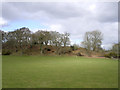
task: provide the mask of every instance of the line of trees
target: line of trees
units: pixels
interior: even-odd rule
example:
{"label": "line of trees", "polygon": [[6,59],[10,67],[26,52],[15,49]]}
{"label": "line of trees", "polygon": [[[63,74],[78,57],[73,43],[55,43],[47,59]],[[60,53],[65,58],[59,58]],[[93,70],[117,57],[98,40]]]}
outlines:
{"label": "line of trees", "polygon": [[8,32],[0,31],[2,34],[2,48],[5,49],[14,50],[16,53],[18,50],[22,50],[22,52],[28,48],[33,47],[35,45],[39,45],[40,49],[40,53],[42,54],[43,50],[42,50],[44,45],[47,45],[45,46],[50,45],[55,46],[57,47],[57,51],[59,50],[61,46],[67,47],[66,46],[70,45],[70,40],[69,38],[70,34],[66,32],[67,33],[62,34],[58,32],[54,31],[46,31],[38,30],[37,32],[33,33],[29,30],[29,28],[24,27],[19,29],[18,29],[14,31]]}
{"label": "line of trees", "polygon": [[[55,48],[55,53],[58,54],[61,52],[64,54],[67,50],[67,52],[73,51],[79,48],[77,45],[71,45],[70,42],[70,34],[66,32],[65,33],[61,33],[54,31],[47,31],[39,30],[35,32],[34,33],[29,30],[29,28],[23,27],[19,29],[14,30],[16,31],[5,32],[1,30],[0,29],[0,33],[2,36],[2,44],[3,54],[4,52],[8,54],[11,52],[15,52],[15,53],[19,51],[22,53],[20,54],[24,54],[24,51],[28,51],[27,50],[35,47],[35,46],[39,47],[39,53],[43,54],[44,52],[45,46],[54,46]],[[103,34],[99,31],[95,30],[96,31],[87,32],[85,33],[84,38],[82,44],[82,45],[86,50],[89,56],[91,56],[91,52],[93,51],[98,52],[101,50],[104,50],[101,47],[103,38]],[[10,52],[7,51],[9,50]]]}
{"label": "line of trees", "polygon": [[[44,55],[46,51],[43,51],[46,49],[43,47],[48,46],[53,46],[54,49],[55,47],[55,53],[58,54],[65,54],[66,52],[68,53],[75,50],[79,49],[79,46],[74,44],[75,45],[71,45],[70,42],[70,34],[66,32],[65,33],[61,33],[54,31],[48,31],[38,30],[38,31],[34,33],[29,30],[29,28],[23,27],[14,31],[6,32],[0,30],[0,37],[1,35],[0,39],[2,39],[2,46],[2,54],[7,55],[11,54],[11,52],[19,52],[23,55],[25,51],[29,50],[30,49],[34,49],[35,46],[39,47],[39,53],[43,54],[44,52]],[[103,38],[103,34],[99,31],[95,30],[96,31],[86,32],[83,39],[82,46],[86,49],[88,57],[89,56],[91,56],[92,51],[97,52],[101,51],[105,53],[104,55],[105,57],[114,58],[120,57],[120,43],[116,44],[113,45],[112,49],[106,52],[106,51],[101,48]],[[0,49],[0,54],[1,52],[1,47]]]}

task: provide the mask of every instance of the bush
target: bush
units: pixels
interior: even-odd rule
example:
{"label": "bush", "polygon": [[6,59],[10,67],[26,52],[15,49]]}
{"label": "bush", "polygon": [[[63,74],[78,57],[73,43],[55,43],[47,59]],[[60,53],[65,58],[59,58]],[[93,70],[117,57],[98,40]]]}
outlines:
{"label": "bush", "polygon": [[113,52],[111,52],[109,53],[104,55],[104,57],[111,58],[117,58],[117,54]]}
{"label": "bush", "polygon": [[73,51],[75,50],[74,47],[75,46],[70,46]]}
{"label": "bush", "polygon": [[72,46],[69,47],[73,50],[73,51],[78,49],[79,47],[79,45],[75,44]]}
{"label": "bush", "polygon": [[61,48],[58,52],[60,56],[60,54],[64,54],[71,53],[72,52],[70,48],[66,47],[65,48]]}
{"label": "bush", "polygon": [[75,55],[80,56],[84,56],[79,52]]}
{"label": "bush", "polygon": [[112,58],[111,57],[109,54],[105,54],[104,57],[108,58]]}
{"label": "bush", "polygon": [[2,55],[10,55],[11,53],[11,51],[7,50],[2,50]]}

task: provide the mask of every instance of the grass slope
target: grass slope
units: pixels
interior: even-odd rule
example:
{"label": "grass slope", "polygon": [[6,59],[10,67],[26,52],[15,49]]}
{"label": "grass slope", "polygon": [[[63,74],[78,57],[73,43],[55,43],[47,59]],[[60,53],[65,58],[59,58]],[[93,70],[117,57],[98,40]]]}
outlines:
{"label": "grass slope", "polygon": [[2,76],[3,84],[2,82],[3,88],[117,88],[118,86],[118,61],[114,60],[106,59],[94,58],[74,57],[68,57],[62,56],[64,57],[56,56],[3,56],[3,66],[2,70],[3,70]]}

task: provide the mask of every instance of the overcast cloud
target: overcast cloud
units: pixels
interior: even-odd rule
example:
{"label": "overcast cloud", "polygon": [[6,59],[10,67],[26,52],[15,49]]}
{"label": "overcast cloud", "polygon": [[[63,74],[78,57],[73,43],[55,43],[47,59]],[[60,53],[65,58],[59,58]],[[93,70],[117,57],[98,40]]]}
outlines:
{"label": "overcast cloud", "polygon": [[[110,48],[113,43],[117,43],[118,41],[118,3],[116,2],[109,2],[103,3],[105,2],[91,3],[80,3],[76,2],[72,3],[64,2],[60,2],[56,3],[52,2],[48,2],[28,3],[29,2],[25,3],[17,3],[13,2],[15,3],[3,3],[2,6],[2,17],[0,17],[0,25],[4,25],[9,24],[15,21],[24,20],[22,21],[29,20],[35,20],[40,22],[40,24],[45,25],[48,27],[47,30],[55,30],[61,32],[61,33],[68,32],[72,35],[70,36],[71,40],[71,43],[76,43],[80,45],[80,43],[83,39],[85,32],[89,31],[98,30],[102,32],[104,36],[103,44],[104,48]],[[35,28],[31,30],[36,30],[41,28]]]}

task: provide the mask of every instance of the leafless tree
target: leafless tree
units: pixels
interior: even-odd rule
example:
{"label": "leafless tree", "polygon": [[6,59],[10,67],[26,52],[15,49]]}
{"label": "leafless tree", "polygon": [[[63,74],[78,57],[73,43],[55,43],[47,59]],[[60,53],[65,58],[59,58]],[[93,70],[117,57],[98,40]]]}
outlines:
{"label": "leafless tree", "polygon": [[94,51],[98,51],[101,47],[102,42],[103,38],[103,36],[101,32],[96,30],[97,31],[87,32],[85,33],[84,40],[82,43],[82,44],[88,51],[93,50]]}

